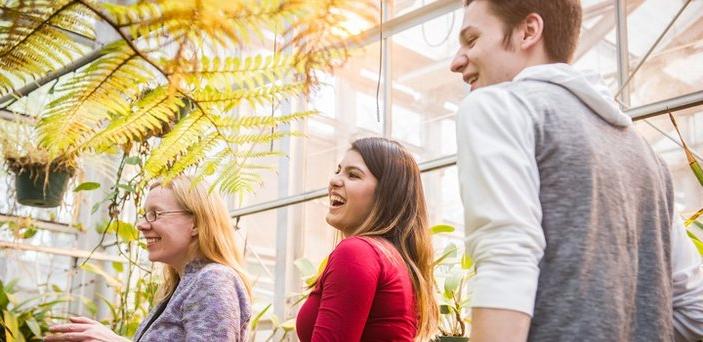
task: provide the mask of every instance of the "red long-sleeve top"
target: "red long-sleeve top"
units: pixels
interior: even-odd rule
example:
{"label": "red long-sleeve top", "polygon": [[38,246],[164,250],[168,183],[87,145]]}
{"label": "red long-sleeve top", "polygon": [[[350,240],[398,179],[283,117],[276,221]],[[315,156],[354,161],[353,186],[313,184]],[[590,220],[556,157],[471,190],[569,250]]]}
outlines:
{"label": "red long-sleeve top", "polygon": [[412,281],[402,258],[394,247],[386,241],[357,237],[351,237],[342,241],[330,255],[327,266],[317,284],[300,310],[297,317],[297,333],[300,341],[413,341],[417,330],[417,316]]}

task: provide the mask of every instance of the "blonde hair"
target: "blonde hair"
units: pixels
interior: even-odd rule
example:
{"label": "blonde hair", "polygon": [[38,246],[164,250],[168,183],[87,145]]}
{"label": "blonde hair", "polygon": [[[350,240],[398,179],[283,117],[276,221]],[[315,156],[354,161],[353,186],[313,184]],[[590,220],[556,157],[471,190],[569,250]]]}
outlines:
{"label": "blonde hair", "polygon": [[416,339],[421,341],[430,340],[436,333],[439,316],[439,309],[434,295],[433,250],[429,232],[427,212],[419,167],[410,153],[400,144],[389,139],[373,137],[360,139],[353,142],[351,150],[358,151],[370,171],[378,181],[374,195],[374,204],[370,214],[358,229],[350,235],[374,238],[383,238],[390,242],[400,254],[411,276],[416,299],[416,305],[418,313],[418,327]]}
{"label": "blonde hair", "polygon": [[[221,196],[216,192],[209,192],[207,182],[201,181],[196,184],[191,177],[182,175],[168,182],[157,181],[150,186],[150,190],[159,187],[169,189],[173,192],[180,207],[193,215],[194,225],[198,230],[197,249],[189,251],[189,255],[193,257],[198,253],[207,260],[230,267],[238,274],[246,289],[250,300],[252,296],[252,288],[247,275],[243,267],[243,255],[238,246],[234,228],[225,203]],[[179,275],[175,268],[169,265],[164,265],[163,272],[163,281],[156,295],[157,302],[169,297],[173,292],[180,279]]]}

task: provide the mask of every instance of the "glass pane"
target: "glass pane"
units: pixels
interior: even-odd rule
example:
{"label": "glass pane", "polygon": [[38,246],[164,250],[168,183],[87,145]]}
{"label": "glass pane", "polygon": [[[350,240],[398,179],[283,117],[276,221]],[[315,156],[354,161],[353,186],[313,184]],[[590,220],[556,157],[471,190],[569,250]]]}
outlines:
{"label": "glass pane", "polygon": [[[637,128],[645,137],[656,151],[667,163],[672,174],[675,193],[675,210],[683,217],[689,217],[703,206],[703,188],[692,172],[683,150],[676,142],[680,142],[678,136],[667,114],[655,117],[648,119],[649,124],[643,121],[637,122]],[[683,137],[691,149],[701,157],[703,153],[703,107],[698,106],[676,113],[676,118]],[[656,129],[663,131],[667,135],[663,134]]]}
{"label": "glass pane", "polygon": [[[703,46],[700,41],[703,30],[703,3],[692,1],[684,10],[667,33],[657,45],[653,52],[632,79],[632,106],[637,106],[673,97],[700,90],[703,83]],[[627,19],[628,33],[628,45],[630,53],[630,63],[633,67],[639,63],[660,35],[673,20],[686,1],[676,1],[658,0],[640,1],[630,0],[627,5],[630,11]]]}
{"label": "glass pane", "polygon": [[396,139],[412,149],[419,161],[434,159],[444,155],[456,153],[456,146],[454,128],[454,116],[460,102],[468,93],[468,86],[464,84],[459,75],[452,73],[449,69],[450,63],[458,48],[458,34],[463,16],[463,9],[459,9],[401,32],[393,36],[391,48],[392,98],[392,138]]}

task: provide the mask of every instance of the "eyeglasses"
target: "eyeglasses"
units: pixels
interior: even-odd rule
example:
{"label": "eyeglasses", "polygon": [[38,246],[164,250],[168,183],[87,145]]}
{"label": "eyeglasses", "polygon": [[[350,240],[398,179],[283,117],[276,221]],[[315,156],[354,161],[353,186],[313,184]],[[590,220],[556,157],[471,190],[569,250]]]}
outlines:
{"label": "eyeglasses", "polygon": [[159,219],[162,215],[168,214],[179,213],[184,213],[191,214],[191,212],[186,210],[172,210],[170,211],[149,211],[142,215],[145,221],[150,222],[150,223],[155,221]]}

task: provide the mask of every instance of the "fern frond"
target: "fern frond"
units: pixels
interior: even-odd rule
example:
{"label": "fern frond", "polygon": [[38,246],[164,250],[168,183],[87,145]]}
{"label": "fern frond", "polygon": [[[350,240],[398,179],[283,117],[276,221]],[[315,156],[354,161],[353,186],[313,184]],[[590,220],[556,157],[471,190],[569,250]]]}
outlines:
{"label": "fern frond", "polygon": [[305,88],[305,84],[301,83],[277,85],[266,87],[261,87],[253,89],[241,89],[230,91],[220,91],[208,88],[202,91],[194,91],[193,96],[197,102],[207,104],[220,104],[224,106],[224,111],[230,111],[245,100],[252,107],[260,106],[275,100],[279,100],[283,98],[296,96],[301,94]]}
{"label": "fern frond", "polygon": [[200,142],[202,138],[208,136],[207,132],[212,129],[211,123],[208,119],[207,115],[197,108],[177,123],[169,133],[165,135],[158,146],[153,149],[148,159],[145,161],[144,168],[147,178],[152,178],[161,174],[165,168],[169,167],[177,157],[183,155],[190,147]]}
{"label": "fern frond", "polygon": [[[262,176],[257,172],[247,172],[237,164],[235,160],[230,163],[223,166],[227,169],[232,171],[226,172],[221,172],[212,183],[211,188],[218,187],[220,191],[226,193],[249,192],[254,192],[254,185],[258,185],[262,184]],[[269,170],[273,170],[272,166]]]}
{"label": "fern frond", "polygon": [[[180,157],[176,159],[172,166],[168,168],[162,173],[161,177],[166,181],[170,180],[181,174],[189,168],[199,164],[205,159],[207,159],[207,153],[219,145],[218,136],[213,134],[190,146],[186,149]],[[226,149],[217,154],[218,155],[230,152]]]}
{"label": "fern frond", "polygon": [[3,6],[3,10],[11,20],[10,25],[0,27],[0,69],[7,72],[22,83],[18,84],[8,82],[11,78],[0,79],[0,93],[9,92],[13,88],[44,75],[67,64],[86,53],[88,49],[70,38],[66,32],[73,32],[90,37],[94,37],[93,27],[94,17],[86,7],[74,1],[40,1],[26,3],[22,1]]}
{"label": "fern frond", "polygon": [[177,97],[169,93],[167,85],[153,90],[134,104],[135,110],[127,115],[112,120],[108,126],[100,131],[84,144],[83,149],[103,149],[111,145],[118,145],[125,144],[131,141],[142,141],[151,136],[161,132],[166,124],[172,121],[179,109],[183,106],[183,102]]}
{"label": "fern frond", "polygon": [[140,87],[158,78],[153,70],[121,40],[104,48],[104,55],[65,81],[60,82],[56,88],[60,96],[49,104],[38,126],[40,144],[53,153],[61,153],[80,146],[88,137],[100,128],[104,120],[111,118],[117,119],[130,113],[130,103],[135,100],[140,93]]}
{"label": "fern frond", "polygon": [[289,137],[293,136],[298,137],[302,136],[302,133],[298,132],[290,131],[278,131],[274,132],[258,134],[241,134],[230,136],[225,139],[228,143],[233,144],[239,145],[248,144],[255,144],[270,143],[271,141],[275,141],[285,137]]}
{"label": "fern frond", "polygon": [[215,117],[213,120],[218,127],[225,129],[229,129],[238,130],[242,128],[264,128],[273,127],[294,121],[303,119],[317,114],[320,112],[312,110],[314,111],[303,111],[285,115],[277,116],[266,115],[256,116],[245,116],[233,118],[234,117]]}

